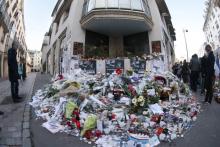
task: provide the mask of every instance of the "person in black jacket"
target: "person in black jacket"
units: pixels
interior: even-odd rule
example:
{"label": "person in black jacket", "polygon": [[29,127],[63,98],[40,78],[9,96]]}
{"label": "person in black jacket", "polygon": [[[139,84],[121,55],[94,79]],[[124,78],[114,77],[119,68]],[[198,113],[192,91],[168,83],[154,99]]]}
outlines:
{"label": "person in black jacket", "polygon": [[214,54],[212,50],[212,47],[209,45],[208,44],[205,48],[205,50],[207,53],[207,57],[205,61],[205,67],[201,67],[206,69],[204,70],[205,76],[205,87],[206,91],[205,102],[207,102],[211,104],[213,96],[213,88],[215,77],[215,69],[214,71],[215,58]]}
{"label": "person in black jacket", "polygon": [[17,55],[16,46],[15,42],[12,43],[12,49],[11,47],[8,51],[8,66],[9,80],[11,83],[11,92],[14,103],[22,101],[20,100],[22,99],[18,96],[19,88],[19,84],[18,80],[19,78],[18,69],[17,58],[16,60]]}
{"label": "person in black jacket", "polygon": [[182,76],[183,82],[187,84],[188,82],[189,84],[189,81],[190,69],[188,63],[187,64],[186,60],[184,60],[182,68]]}
{"label": "person in black jacket", "polygon": [[201,67],[201,71],[200,69],[201,75],[201,94],[204,94],[205,92],[205,74],[206,70],[205,69],[206,65],[206,61],[207,57],[205,54],[201,59],[200,61]]}
{"label": "person in black jacket", "polygon": [[190,77],[190,83],[191,89],[195,92],[197,91],[198,77],[199,77],[200,65],[198,57],[197,53],[196,55],[195,53],[192,57],[191,61],[190,62],[190,68],[191,72]]}

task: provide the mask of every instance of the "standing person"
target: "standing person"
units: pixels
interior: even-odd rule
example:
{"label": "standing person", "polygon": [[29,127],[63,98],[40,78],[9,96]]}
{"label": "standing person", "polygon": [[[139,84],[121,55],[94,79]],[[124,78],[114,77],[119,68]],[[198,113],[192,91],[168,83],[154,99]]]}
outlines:
{"label": "standing person", "polygon": [[213,88],[215,77],[215,69],[214,71],[215,58],[214,54],[212,50],[212,47],[209,45],[208,44],[205,48],[206,53],[207,51],[207,56],[205,64],[205,87],[206,91],[205,102],[207,102],[211,104],[213,96]]}
{"label": "standing person", "polygon": [[27,76],[26,73],[26,63],[24,61],[23,66],[23,73],[22,77],[23,75],[23,80],[25,80]]}
{"label": "standing person", "polygon": [[21,101],[21,99],[18,95],[19,89],[18,89],[19,87],[18,78],[19,80],[18,67],[16,56],[17,56],[16,48],[17,50],[15,42],[12,43],[12,49],[11,47],[8,51],[8,65],[9,79],[11,83],[11,91],[12,97],[14,102],[16,103]]}
{"label": "standing person", "polygon": [[181,81],[182,75],[182,61],[178,64],[177,72],[177,76]]}
{"label": "standing person", "polygon": [[183,82],[187,84],[188,82],[189,84],[189,79],[190,71],[188,63],[187,64],[186,60],[184,60],[182,68],[182,74]]}
{"label": "standing person", "polygon": [[175,63],[172,68],[173,72],[173,74],[177,76],[178,66],[178,65],[179,64]]}
{"label": "standing person", "polygon": [[20,80],[23,81],[23,66],[21,62],[19,62],[18,67],[18,72]]}
{"label": "standing person", "polygon": [[201,71],[200,69],[201,73],[201,94],[204,94],[205,92],[205,73],[206,69],[205,71],[206,65],[206,61],[207,57],[205,54],[201,59],[201,64],[200,62],[201,66]]}
{"label": "standing person", "polygon": [[198,77],[199,77],[200,65],[198,57],[197,53],[196,55],[195,53],[192,57],[192,58],[190,62],[190,68],[191,72],[190,77],[190,81],[191,89],[195,92],[197,91]]}

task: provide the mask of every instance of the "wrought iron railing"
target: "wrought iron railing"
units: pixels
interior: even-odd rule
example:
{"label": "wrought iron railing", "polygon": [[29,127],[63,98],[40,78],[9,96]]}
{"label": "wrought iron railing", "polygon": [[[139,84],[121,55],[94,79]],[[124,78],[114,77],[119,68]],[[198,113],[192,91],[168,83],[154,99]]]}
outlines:
{"label": "wrought iron railing", "polygon": [[103,9],[117,9],[124,10],[137,11],[145,13],[146,15],[151,17],[151,14],[147,0],[85,0],[85,3],[84,3],[82,15],[84,16],[88,14],[90,12],[94,10]]}

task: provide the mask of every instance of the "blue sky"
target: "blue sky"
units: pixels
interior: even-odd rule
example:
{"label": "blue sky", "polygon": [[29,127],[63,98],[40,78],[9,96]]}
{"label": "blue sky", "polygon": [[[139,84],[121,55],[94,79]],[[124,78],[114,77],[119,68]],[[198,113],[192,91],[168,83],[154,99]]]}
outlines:
{"label": "blue sky", "polygon": [[49,29],[49,27],[51,23],[51,14],[54,7],[57,1],[58,0],[24,0],[25,2],[24,6],[26,31],[26,40],[28,48],[28,49],[33,50],[40,50],[41,48],[42,43],[44,35]]}
{"label": "blue sky", "polygon": [[[172,16],[173,25],[176,29],[177,36],[177,40],[175,44],[177,58],[186,58],[185,42],[184,41],[183,30],[184,28],[189,30],[186,37],[187,37],[188,46],[190,55],[197,53],[200,48],[201,50],[202,44],[204,41],[204,35],[202,29],[204,21],[203,14],[204,16],[204,4],[205,0],[166,0],[169,9]],[[32,50],[40,50],[42,43],[44,34],[48,31],[51,22],[51,18],[50,16],[57,0],[25,0],[25,13],[26,33],[26,37],[28,48]]]}
{"label": "blue sky", "polygon": [[174,26],[176,30],[177,38],[177,40],[175,44],[176,54],[177,58],[186,59],[186,51],[184,37],[183,33],[183,29],[188,29],[189,32],[186,35],[189,52],[189,57],[193,54],[198,52],[202,47],[203,42],[204,43],[205,39],[203,31],[204,17],[203,19],[205,4],[205,0],[166,0],[169,9],[172,16],[172,21]]}

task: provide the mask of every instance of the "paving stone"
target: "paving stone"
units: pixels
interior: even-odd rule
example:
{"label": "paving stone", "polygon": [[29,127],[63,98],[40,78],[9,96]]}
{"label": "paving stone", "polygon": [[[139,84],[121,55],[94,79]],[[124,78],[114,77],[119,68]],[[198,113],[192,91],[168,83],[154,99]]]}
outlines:
{"label": "paving stone", "polygon": [[0,138],[0,145],[6,145],[6,138]]}
{"label": "paving stone", "polygon": [[23,129],[29,129],[30,127],[30,123],[28,122],[24,122],[23,125]]}
{"label": "paving stone", "polygon": [[30,116],[24,116],[23,121],[28,122],[26,121],[30,121]]}
{"label": "paving stone", "polygon": [[11,132],[18,131],[18,127],[8,127],[7,130],[9,132]]}
{"label": "paving stone", "polygon": [[16,138],[14,139],[15,141],[15,145],[22,145],[22,138]]}
{"label": "paving stone", "polygon": [[22,137],[22,133],[19,131],[15,132],[13,132],[11,137],[17,138]]}
{"label": "paving stone", "polygon": [[32,147],[31,144],[31,139],[30,138],[27,138],[23,139],[23,143],[22,141],[23,147]]}
{"label": "paving stone", "polygon": [[6,141],[6,145],[11,145],[9,146],[15,145],[15,141],[16,143],[15,139],[11,138],[7,138]]}
{"label": "paving stone", "polygon": [[27,138],[30,137],[30,129],[23,129],[23,138]]}
{"label": "paving stone", "polygon": [[30,116],[30,111],[26,112],[25,111],[24,116]]}

